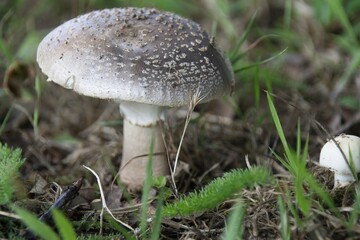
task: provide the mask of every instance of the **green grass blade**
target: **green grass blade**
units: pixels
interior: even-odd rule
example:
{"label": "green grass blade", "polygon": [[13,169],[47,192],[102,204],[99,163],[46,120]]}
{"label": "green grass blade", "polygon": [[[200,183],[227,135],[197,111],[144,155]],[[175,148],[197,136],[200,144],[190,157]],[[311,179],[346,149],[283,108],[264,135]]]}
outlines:
{"label": "green grass blade", "polygon": [[136,236],[126,228],[109,215],[106,214],[104,217],[111,227],[113,229],[119,233],[127,240],[136,240]]}
{"label": "green grass blade", "polygon": [[164,193],[164,188],[161,188],[158,197],[158,201],[156,207],[156,211],[155,215],[153,228],[151,236],[151,240],[155,240],[159,239],[161,229],[162,215],[165,194]]}
{"label": "green grass blade", "polygon": [[305,193],[303,188],[304,180],[305,179],[301,178],[303,174],[298,174],[296,179],[295,180],[295,198],[297,202],[297,205],[301,211],[304,215],[304,216],[308,216],[310,214],[311,202],[311,198],[310,198],[307,196],[305,196]]}
{"label": "green grass blade", "polygon": [[149,158],[146,167],[146,175],[143,188],[141,203],[141,217],[140,228],[141,234],[144,238],[145,236],[145,232],[147,227],[148,209],[148,199],[150,191],[152,184],[152,178],[153,172],[152,172],[154,144],[154,139],[152,138],[149,151]]}
{"label": "green grass blade", "polygon": [[355,203],[353,204],[354,208],[350,213],[349,219],[348,220],[346,224],[347,229],[351,230],[353,227],[357,222],[359,218],[360,212],[360,189],[358,185],[356,188]]}
{"label": "green grass blade", "polygon": [[214,10],[210,10],[213,15],[214,19],[218,22],[225,34],[227,38],[231,39],[237,36],[234,24],[230,17],[230,12],[231,8],[230,3],[228,0],[216,0],[218,1],[213,1],[214,6]]}
{"label": "green grass blade", "polygon": [[327,2],[331,10],[336,17],[337,17],[341,24],[344,28],[347,34],[351,39],[354,44],[357,43],[357,37],[355,32],[351,24],[343,7],[342,2],[343,1],[337,0],[327,0]]}
{"label": "green grass blade", "polygon": [[239,53],[241,46],[243,45],[247,38],[253,26],[255,19],[256,19],[257,11],[256,11],[251,18],[245,29],[244,33],[242,35],[236,45],[235,48],[230,57],[230,60],[233,65],[241,58],[237,57],[240,55],[244,55],[241,53]]}
{"label": "green grass blade", "polygon": [[291,20],[293,5],[293,1],[291,0],[285,0],[284,17],[284,29],[289,30],[291,25]]}
{"label": "green grass blade", "polygon": [[40,99],[42,90],[42,86],[41,81],[39,76],[37,75],[35,78],[35,87],[36,95],[35,106],[33,114],[33,124],[35,136],[38,137],[39,131],[38,127],[40,111]]}
{"label": "green grass blade", "polygon": [[281,239],[284,240],[290,240],[291,238],[291,232],[289,219],[288,214],[288,210],[287,212],[286,207],[282,198],[279,195],[278,200],[278,204],[280,219],[280,231]]}
{"label": "green grass blade", "polygon": [[298,119],[297,130],[297,137],[296,152],[296,158],[299,159],[301,158],[301,132],[300,119]]}
{"label": "green grass blade", "polygon": [[7,42],[2,38],[0,38],[0,55],[4,56],[4,60],[5,59],[7,63],[11,63],[12,62],[14,57],[13,56],[11,52],[11,51],[10,47],[9,47]]}
{"label": "green grass blade", "polygon": [[246,211],[245,208],[246,210],[244,203],[240,200],[238,200],[228,220],[227,226],[223,234],[222,239],[225,240],[237,240],[243,239],[244,228],[244,224],[243,223]]}
{"label": "green grass blade", "polygon": [[264,60],[256,62],[253,64],[251,64],[247,66],[236,69],[234,69],[234,73],[236,74],[242,71],[258,66],[269,62],[275,59],[284,53],[287,49],[286,47],[284,50],[283,50],[277,54]]}
{"label": "green grass blade", "polygon": [[49,240],[60,240],[60,239],[54,230],[53,230],[47,225],[43,222],[39,220],[38,219],[38,218],[28,211],[27,210],[16,207],[14,207],[15,212],[21,217],[21,219],[30,230],[36,235],[42,239]]}
{"label": "green grass blade", "polygon": [[76,232],[75,231],[70,221],[66,218],[62,212],[56,209],[53,209],[52,212],[54,221],[56,225],[62,239],[71,240],[76,240],[77,238]]}
{"label": "green grass blade", "polygon": [[295,221],[295,225],[299,228],[302,229],[304,224],[301,217],[300,218],[300,213],[296,208],[294,205],[297,204],[293,202],[293,197],[291,195],[290,190],[287,190],[286,195],[286,199],[283,199],[288,202],[286,202],[286,206],[287,206],[289,211],[287,213],[289,217],[290,213],[293,217]]}
{"label": "green grass blade", "polygon": [[285,136],[280,120],[278,115],[274,104],[271,96],[269,92],[267,92],[267,98],[271,114],[276,128],[282,144],[284,148],[287,157],[292,156],[292,154],[287,142]]}
{"label": "green grass blade", "polygon": [[360,50],[354,50],[352,47],[352,58],[350,62],[346,67],[344,72],[340,78],[339,81],[337,81],[334,92],[335,92],[335,95],[337,95],[344,90],[344,89],[351,78],[352,75],[359,69],[360,63]]}
{"label": "green grass blade", "polygon": [[11,106],[7,112],[0,126],[0,136],[1,136],[3,132],[10,117],[13,109],[13,105],[11,105]]}
{"label": "green grass blade", "polygon": [[332,212],[337,218],[342,219],[344,219],[343,218],[340,213],[333,200],[327,191],[325,191],[322,187],[316,180],[313,176],[309,174],[306,178],[306,180],[309,185],[312,192],[313,192],[320,197],[323,202],[330,208]]}
{"label": "green grass blade", "polygon": [[254,84],[254,93],[255,103],[256,109],[258,109],[260,102],[260,88],[259,77],[259,73],[260,69],[258,65],[255,69]]}

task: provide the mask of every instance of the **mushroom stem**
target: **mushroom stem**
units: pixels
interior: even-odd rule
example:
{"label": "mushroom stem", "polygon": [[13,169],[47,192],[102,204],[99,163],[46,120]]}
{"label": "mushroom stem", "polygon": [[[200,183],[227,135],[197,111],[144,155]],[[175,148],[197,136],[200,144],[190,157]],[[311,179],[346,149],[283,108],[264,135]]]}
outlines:
{"label": "mushroom stem", "polygon": [[[163,176],[169,174],[169,168],[166,155],[166,151],[162,136],[161,130],[159,124],[148,126],[140,126],[133,124],[124,118],[123,141],[123,153],[120,171],[120,175],[121,181],[127,185],[129,189],[138,190],[141,188],[146,177],[146,166],[150,157],[153,159],[153,167],[152,165],[153,176]],[[151,156],[149,154],[153,142],[153,155]]]}

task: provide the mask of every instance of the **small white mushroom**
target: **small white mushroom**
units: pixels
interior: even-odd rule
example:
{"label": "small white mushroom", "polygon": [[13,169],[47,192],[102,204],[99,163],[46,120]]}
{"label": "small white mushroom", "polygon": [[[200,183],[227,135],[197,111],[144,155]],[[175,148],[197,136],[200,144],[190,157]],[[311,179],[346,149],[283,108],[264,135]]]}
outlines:
{"label": "small white mushroom", "polygon": [[[111,99],[120,103],[120,111],[124,119],[123,157],[121,162],[120,179],[132,189],[140,189],[145,178],[145,167],[149,158],[150,142],[154,141],[153,172],[155,176],[168,175],[169,168],[161,131],[159,124],[161,112],[168,107],[174,107],[188,105],[196,93],[200,93],[199,99],[205,102],[230,93],[234,86],[234,74],[229,60],[216,46],[211,37],[194,22],[171,13],[159,11],[155,9],[137,8],[116,8],[94,11],[68,21],[56,28],[43,39],[38,48],[37,55],[37,60],[41,69],[53,82],[87,96],[105,99]],[[191,49],[183,46],[190,46],[191,42],[197,42]]]}
{"label": "small white mushroom", "polygon": [[334,188],[343,187],[355,181],[351,168],[355,169],[355,173],[360,172],[360,139],[358,136],[342,134],[334,138],[335,142],[333,140],[329,140],[323,147],[320,153],[319,165],[325,167],[330,168],[334,173]]}

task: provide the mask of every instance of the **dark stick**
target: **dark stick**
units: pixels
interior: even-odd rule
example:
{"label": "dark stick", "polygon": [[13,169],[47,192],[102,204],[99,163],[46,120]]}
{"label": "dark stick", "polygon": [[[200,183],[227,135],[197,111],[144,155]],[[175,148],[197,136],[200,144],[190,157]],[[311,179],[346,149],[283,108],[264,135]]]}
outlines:
{"label": "dark stick", "polygon": [[[44,214],[40,216],[39,220],[48,223],[51,218],[52,214],[52,210],[55,208],[59,209],[66,205],[66,204],[72,200],[77,196],[82,184],[83,179],[81,178],[80,178],[71,185],[58,197],[54,203]],[[33,233],[28,229],[27,229],[20,235],[25,239],[30,240],[37,239]]]}
{"label": "dark stick", "polygon": [[51,207],[41,216],[40,216],[39,220],[46,222],[49,220],[52,214],[52,210],[55,208],[59,209],[61,208],[76,197],[78,194],[78,192],[82,184],[82,178],[80,178],[69,187],[59,196]]}

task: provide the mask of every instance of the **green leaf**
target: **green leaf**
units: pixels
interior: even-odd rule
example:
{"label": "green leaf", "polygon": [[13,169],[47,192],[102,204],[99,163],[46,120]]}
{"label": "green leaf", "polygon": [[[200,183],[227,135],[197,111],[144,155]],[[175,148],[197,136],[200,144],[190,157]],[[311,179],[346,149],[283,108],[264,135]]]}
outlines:
{"label": "green leaf", "polygon": [[39,220],[38,219],[38,218],[28,211],[24,209],[22,209],[18,207],[14,207],[15,212],[21,217],[21,219],[28,228],[36,235],[42,239],[49,240],[60,240],[59,236],[47,225],[43,222]]}
{"label": "green leaf", "polygon": [[77,236],[71,223],[64,215],[62,212],[57,209],[53,209],[52,212],[54,221],[57,227],[62,238],[62,239],[71,240],[76,240]]}

